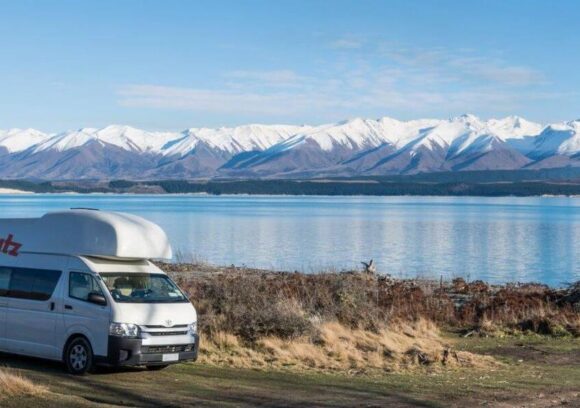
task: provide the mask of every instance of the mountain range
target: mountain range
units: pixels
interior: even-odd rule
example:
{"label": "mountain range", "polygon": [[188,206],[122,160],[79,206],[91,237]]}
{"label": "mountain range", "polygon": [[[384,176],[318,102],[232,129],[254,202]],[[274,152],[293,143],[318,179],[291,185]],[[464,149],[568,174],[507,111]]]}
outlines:
{"label": "mountain range", "polygon": [[402,121],[386,117],[378,119],[356,119],[318,126],[264,125],[250,125],[216,128],[192,128],[179,132],[151,132],[127,126],[113,125],[100,129],[88,128],[51,134],[32,129],[0,130],[0,178],[62,180],[91,179],[187,179],[220,177],[235,178],[298,178],[344,176],[409,174],[439,172],[562,168],[580,166],[580,120],[544,125],[513,116],[500,119],[483,120],[473,115],[464,115],[445,120],[429,119]]}

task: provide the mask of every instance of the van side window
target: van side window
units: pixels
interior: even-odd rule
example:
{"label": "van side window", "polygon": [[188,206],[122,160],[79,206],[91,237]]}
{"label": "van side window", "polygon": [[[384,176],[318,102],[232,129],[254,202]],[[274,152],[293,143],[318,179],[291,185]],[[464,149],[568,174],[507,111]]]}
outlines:
{"label": "van side window", "polygon": [[45,301],[50,299],[59,280],[61,275],[61,271],[20,268],[3,268],[0,268],[0,296],[6,296],[16,298]]}
{"label": "van side window", "polygon": [[94,277],[86,273],[75,272],[71,272],[69,279],[69,296],[79,300],[88,301],[89,294],[94,293],[101,295],[103,295],[102,291],[98,283]]}
{"label": "van side window", "polygon": [[9,268],[0,267],[0,296],[5,296],[8,294],[10,279],[11,273],[11,269]]}

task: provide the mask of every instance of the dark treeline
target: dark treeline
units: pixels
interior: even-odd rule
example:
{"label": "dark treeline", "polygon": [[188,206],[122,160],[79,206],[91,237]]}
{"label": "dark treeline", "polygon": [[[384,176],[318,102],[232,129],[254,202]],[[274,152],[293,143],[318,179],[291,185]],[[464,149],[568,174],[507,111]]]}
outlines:
{"label": "dark treeline", "polygon": [[32,181],[20,180],[0,180],[0,188],[18,189],[40,193],[54,193],[70,191],[81,193],[99,192],[122,193],[204,193],[216,195],[227,194],[300,195],[355,195],[382,196],[405,195],[500,196],[573,195],[580,195],[580,168],[564,168],[560,169],[435,173],[408,175],[374,176],[355,178],[346,178],[265,180],[261,179],[243,180],[236,179],[190,180],[161,180],[145,181],[123,180]]}
{"label": "dark treeline", "polygon": [[569,195],[575,195],[580,194],[580,184],[535,182],[497,183],[430,183],[408,182],[360,182],[328,181],[324,182],[285,180],[250,180],[246,181],[215,181],[204,183],[196,183],[184,181],[162,181],[150,183],[159,186],[168,193],[205,193],[218,195],[223,194],[253,194],[294,195],[372,195],[377,196],[410,195],[498,196]]}
{"label": "dark treeline", "polygon": [[565,168],[560,168],[533,170],[497,170],[475,171],[447,172],[422,173],[413,175],[397,175],[373,176],[368,178],[379,180],[388,181],[416,181],[441,183],[462,182],[482,183],[483,182],[506,182],[529,181],[571,181],[580,182],[580,167],[567,167]]}

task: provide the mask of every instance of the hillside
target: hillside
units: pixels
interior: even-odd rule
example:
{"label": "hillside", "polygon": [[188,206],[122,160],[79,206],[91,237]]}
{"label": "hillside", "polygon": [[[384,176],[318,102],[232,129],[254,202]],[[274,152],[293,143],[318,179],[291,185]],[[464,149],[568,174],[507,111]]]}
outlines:
{"label": "hillside", "polygon": [[100,129],[88,128],[51,134],[32,129],[12,129],[0,132],[0,177],[7,179],[39,179],[43,180],[116,179],[143,180],[208,178],[304,178],[402,175],[447,172],[565,168],[580,167],[580,121],[541,125],[515,116],[498,119],[483,120],[473,115],[464,115],[447,120],[429,119],[402,121],[386,117],[375,120],[358,118],[341,122],[316,126],[266,125],[248,125],[226,128],[192,128],[179,132],[154,132],[114,124]]}

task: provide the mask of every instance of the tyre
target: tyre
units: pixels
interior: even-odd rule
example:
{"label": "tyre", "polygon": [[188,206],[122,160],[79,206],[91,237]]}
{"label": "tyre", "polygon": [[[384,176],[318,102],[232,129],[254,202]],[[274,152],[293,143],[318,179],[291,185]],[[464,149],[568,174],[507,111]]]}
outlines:
{"label": "tyre", "polygon": [[168,367],[168,365],[147,365],[146,368],[151,371],[157,371],[162,370]]}
{"label": "tyre", "polygon": [[93,355],[92,348],[88,340],[83,337],[78,337],[71,341],[66,348],[64,355],[64,359],[67,369],[71,374],[78,375],[84,375],[92,369],[93,365]]}

